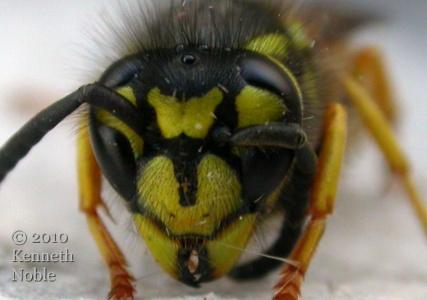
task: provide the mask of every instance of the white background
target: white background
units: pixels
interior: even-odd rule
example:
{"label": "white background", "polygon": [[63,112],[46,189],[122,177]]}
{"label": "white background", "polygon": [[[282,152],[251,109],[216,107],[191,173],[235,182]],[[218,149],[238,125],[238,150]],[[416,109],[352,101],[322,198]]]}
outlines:
{"label": "white background", "polygon": [[[87,230],[84,216],[78,212],[75,166],[75,118],[71,117],[56,128],[31,152],[7,178],[0,187],[0,299],[55,299],[61,297],[65,299],[102,299],[108,291],[107,275],[94,243]],[[380,155],[369,140],[363,140],[359,149],[345,168],[335,215],[331,217],[326,234],[311,265],[303,290],[304,299],[427,299],[427,242],[398,183],[390,180]],[[84,82],[84,70],[91,70],[90,60],[82,58],[91,49],[88,44],[92,19],[97,19],[97,12],[105,1],[23,1],[0,1],[0,144],[4,143],[21,125],[39,110],[72,91]],[[399,139],[412,164],[415,181],[425,199],[427,198],[427,117],[427,2],[423,0],[399,1],[338,1],[350,11],[376,11],[389,16],[383,26],[364,31],[362,35],[383,51],[401,109]],[[133,234],[126,213],[112,200],[114,214],[120,216],[117,234],[137,278],[138,296],[153,297],[216,294],[212,298],[238,298],[269,299],[269,289],[277,279],[276,273],[263,281],[236,285],[226,279],[207,285],[201,290],[194,290],[175,283],[154,266],[138,237]],[[12,249],[56,252],[66,248],[75,254],[75,263],[46,265],[57,273],[58,280],[54,283],[23,284],[11,282],[11,269],[22,267],[32,269],[33,265],[12,263]],[[30,236],[34,233],[66,233],[70,240],[66,245],[50,244],[44,245],[28,244],[20,248],[12,244],[11,235],[17,230],[23,230]]]}

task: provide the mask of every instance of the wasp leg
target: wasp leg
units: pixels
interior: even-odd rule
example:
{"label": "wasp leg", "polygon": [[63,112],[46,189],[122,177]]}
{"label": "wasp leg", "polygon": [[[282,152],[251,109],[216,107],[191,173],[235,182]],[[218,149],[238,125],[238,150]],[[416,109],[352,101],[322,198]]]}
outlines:
{"label": "wasp leg", "polygon": [[333,212],[335,202],[335,198],[344,152],[347,130],[347,115],[343,107],[339,104],[334,104],[329,107],[325,120],[322,147],[319,157],[317,170],[311,194],[311,201],[307,213],[309,220],[301,236],[288,259],[298,262],[300,266],[286,264],[281,272],[282,279],[275,287],[275,291],[274,300],[294,299],[298,299],[301,285],[309,264],[326,227],[326,217]]}
{"label": "wasp leg", "polygon": [[[313,180],[313,174],[303,174],[297,171],[292,176],[291,182],[292,186],[286,189],[286,194],[282,196],[282,199],[287,199],[287,201],[282,201],[281,205],[287,214],[283,221],[279,236],[275,242],[263,253],[265,255],[236,267],[228,274],[232,278],[238,280],[243,280],[260,278],[274,269],[280,266],[281,261],[271,259],[271,256],[278,257],[288,257],[299,238],[304,224],[306,204],[309,200],[309,195]],[[313,160],[313,166],[316,166],[315,157]]]}
{"label": "wasp leg", "polygon": [[[310,143],[305,142],[303,146],[295,150],[295,159],[296,163],[292,168],[288,178],[285,180],[289,183],[283,190],[279,200],[279,204],[285,213],[285,217],[278,238],[263,254],[268,255],[260,257],[234,268],[228,275],[235,279],[242,280],[260,278],[273,269],[280,266],[280,260],[273,260],[270,256],[282,257],[286,257],[290,254],[301,234],[305,219],[307,207],[310,201],[310,196],[317,167],[317,157]],[[289,134],[286,138],[293,137]],[[294,133],[299,134],[298,130]]]}
{"label": "wasp leg", "polygon": [[86,215],[89,228],[103,257],[105,263],[109,269],[111,285],[111,290],[109,294],[109,299],[133,299],[134,289],[131,283],[136,280],[126,269],[127,264],[124,256],[105,226],[97,211],[97,207],[102,207],[108,214],[108,210],[100,196],[101,190],[101,176],[100,171],[92,151],[87,126],[82,126],[78,136],[78,179],[80,191],[80,210]]}
{"label": "wasp leg", "polygon": [[359,82],[349,75],[343,76],[343,83],[351,101],[358,112],[367,129],[369,130],[385,157],[391,169],[402,181],[408,195],[410,201],[417,215],[420,220],[425,231],[427,234],[427,209],[410,176],[409,165],[398,143],[395,135],[385,115],[372,97],[363,87]]}
{"label": "wasp leg", "polygon": [[294,247],[299,237],[306,218],[306,212],[317,167],[317,156],[310,142],[307,141],[306,135],[299,125],[291,124],[273,124],[264,125],[257,125],[241,129],[235,133],[229,138],[229,142],[236,147],[243,147],[247,146],[256,147],[267,147],[272,146],[295,151],[292,164],[286,177],[282,182],[286,188],[280,188],[281,192],[280,198],[277,203],[281,206],[286,215],[283,221],[281,230],[279,235],[275,242],[260,257],[236,267],[228,275],[237,280],[244,280],[257,278],[261,277],[274,268],[279,266],[281,260],[272,260],[271,256],[287,257]]}
{"label": "wasp leg", "polygon": [[389,122],[393,124],[398,120],[396,104],[390,92],[391,90],[384,65],[379,52],[373,48],[366,48],[357,52],[353,58],[352,74],[369,92]]}
{"label": "wasp leg", "polygon": [[244,280],[261,278],[274,269],[279,267],[282,261],[271,259],[271,256],[276,257],[285,257],[289,255],[300,235],[302,226],[301,222],[296,222],[295,225],[287,220],[283,220],[282,227],[278,238],[270,248],[262,253],[270,257],[261,257],[234,268],[233,270],[227,275],[236,280]]}

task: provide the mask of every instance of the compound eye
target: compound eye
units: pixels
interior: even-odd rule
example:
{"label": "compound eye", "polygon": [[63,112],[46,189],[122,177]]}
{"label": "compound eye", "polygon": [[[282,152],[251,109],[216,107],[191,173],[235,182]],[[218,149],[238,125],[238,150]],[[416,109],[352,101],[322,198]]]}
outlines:
{"label": "compound eye", "polygon": [[248,53],[239,60],[240,74],[245,81],[250,85],[265,89],[274,93],[284,100],[285,107],[287,108],[287,121],[291,123],[296,123],[301,124],[302,118],[302,103],[301,94],[296,80],[292,74],[286,68],[263,56],[253,53]]}
{"label": "compound eye", "polygon": [[100,76],[99,82],[110,88],[114,88],[125,85],[133,79],[137,74],[141,66],[141,62],[139,58],[135,56],[130,56],[119,60],[114,63],[108,67],[104,73]]}
{"label": "compound eye", "polygon": [[115,190],[127,201],[132,201],[135,195],[135,187],[136,167],[134,155],[130,144],[127,138],[119,131],[108,126],[100,124],[95,119],[90,129],[90,135],[95,156],[103,174]]}

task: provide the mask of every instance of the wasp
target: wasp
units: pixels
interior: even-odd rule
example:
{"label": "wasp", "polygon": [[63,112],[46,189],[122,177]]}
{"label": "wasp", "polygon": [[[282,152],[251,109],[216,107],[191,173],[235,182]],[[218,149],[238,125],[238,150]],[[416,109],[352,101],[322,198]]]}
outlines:
{"label": "wasp", "polygon": [[[427,210],[410,176],[408,163],[395,136],[392,124],[396,116],[396,109],[379,52],[370,48],[352,51],[346,38],[364,22],[331,13],[331,19],[319,18],[319,10],[296,6],[292,1],[229,0],[209,1],[183,1],[155,2],[150,8],[135,2],[135,8],[122,13],[124,28],[115,28],[111,47],[122,52],[94,82],[83,86],[38,113],[11,137],[0,150],[0,182],[44,136],[66,117],[80,109],[77,143],[80,206],[108,270],[111,283],[109,299],[132,299],[135,293],[134,276],[128,271],[125,257],[104,223],[100,211],[108,209],[101,196],[103,177],[117,193],[132,215],[135,227],[160,267],[173,278],[194,288],[226,275],[242,280],[260,277],[281,266],[280,279],[274,287],[273,299],[298,299],[303,279],[326,226],[326,218],[333,213],[339,178],[350,124],[356,121],[367,129],[384,155],[392,173],[399,178],[423,227],[427,231]],[[278,212],[284,217],[277,238],[265,251],[265,255],[238,265],[240,256],[260,225]],[[269,256],[287,258],[284,266]]]}

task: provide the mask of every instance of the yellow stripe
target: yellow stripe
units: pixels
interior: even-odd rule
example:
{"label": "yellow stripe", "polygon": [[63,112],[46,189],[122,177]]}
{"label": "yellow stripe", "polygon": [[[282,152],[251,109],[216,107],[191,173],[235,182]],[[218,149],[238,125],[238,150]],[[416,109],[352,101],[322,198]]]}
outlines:
{"label": "yellow stripe", "polygon": [[[105,125],[115,129],[120,132],[126,137],[130,144],[136,159],[142,155],[144,143],[142,138],[132,129],[112,114],[106,111],[101,109],[97,109],[95,113],[96,119],[101,123]],[[132,88],[127,86],[119,88],[115,91],[121,95],[125,98],[135,106],[136,106],[137,100]]]}
{"label": "yellow stripe", "polygon": [[115,116],[108,112],[104,110],[96,110],[95,114],[98,121],[105,125],[115,129],[120,132],[126,137],[130,144],[136,159],[142,155],[144,143],[142,138],[137,134],[131,128],[121,121]]}

